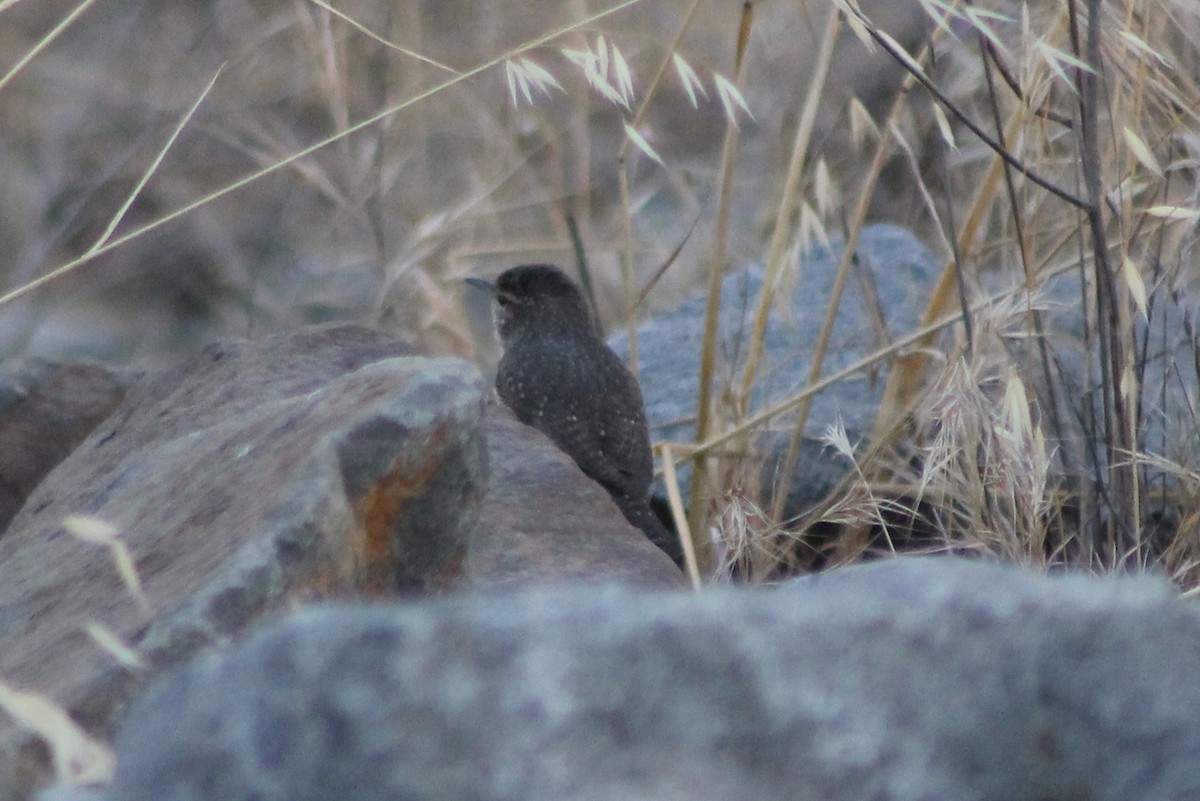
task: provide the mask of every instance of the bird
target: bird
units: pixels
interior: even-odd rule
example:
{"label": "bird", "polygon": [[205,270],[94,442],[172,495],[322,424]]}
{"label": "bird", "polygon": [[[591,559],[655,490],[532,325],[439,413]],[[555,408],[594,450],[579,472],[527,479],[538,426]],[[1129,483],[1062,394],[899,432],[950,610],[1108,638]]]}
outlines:
{"label": "bird", "polygon": [[575,461],[585,475],[602,485],[626,518],[679,564],[683,557],[678,537],[668,531],[648,504],[653,466],[645,407],[637,380],[603,339],[598,325],[577,285],[559,268],[548,264],[529,264],[508,268],[492,282],[477,278],[466,278],[467,283],[490,292],[495,302],[495,322],[503,350],[496,377],[497,394],[521,422],[540,431]]}

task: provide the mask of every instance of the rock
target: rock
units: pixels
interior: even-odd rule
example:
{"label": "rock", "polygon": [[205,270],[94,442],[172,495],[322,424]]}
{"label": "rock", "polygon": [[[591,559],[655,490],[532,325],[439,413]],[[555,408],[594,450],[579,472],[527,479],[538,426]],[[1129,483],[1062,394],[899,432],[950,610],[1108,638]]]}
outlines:
{"label": "rock", "polygon": [[106,801],[464,799],[726,799],[822,801],[1038,801],[1064,799],[1168,801],[1200,797],[1199,613],[1158,580],[1039,576],[1019,570],[947,558],[904,558],[827,573],[774,590],[723,590],[698,595],[590,587],[499,596],[481,595],[392,607],[310,609],[252,636],[241,645],[208,653],[142,697],[119,727],[116,776]]}
{"label": "rock", "polygon": [[[1031,295],[1021,273],[986,271],[978,278],[979,288],[973,298],[1003,299],[993,307],[976,313],[975,338],[984,343],[984,353],[1002,346],[1004,363],[1014,368],[1030,401],[1030,415],[1043,437],[1048,506],[1042,551],[1054,561],[1135,570],[1157,564],[1183,587],[1195,586],[1200,577],[1190,553],[1195,470],[1200,463],[1200,427],[1196,426],[1195,399],[1200,388],[1200,340],[1195,323],[1200,302],[1193,271],[1158,263],[1148,266],[1146,314],[1132,303],[1121,278],[1115,291],[1129,307],[1116,336],[1132,369],[1128,376],[1103,366],[1111,354],[1097,319],[1096,273],[1073,268],[1040,276]],[[1135,416],[1137,501],[1125,482],[1132,477],[1123,434],[1126,422],[1112,409],[1105,411],[1106,381],[1117,382],[1126,412]],[[947,435],[946,402],[936,399],[917,407],[914,422],[925,443]],[[1008,376],[994,375],[977,385],[997,406],[1008,389]],[[953,402],[960,394],[952,383],[944,398]],[[930,485],[945,481],[934,475]]]}
{"label": "rock", "polygon": [[[257,342],[225,342],[210,346],[176,369],[146,376],[130,389],[122,405],[36,488],[0,543],[0,677],[20,689],[38,691],[66,708],[86,730],[102,734],[120,703],[147,674],[129,672],[81,631],[87,623],[99,622],[136,649],[152,669],[176,661],[208,642],[233,635],[261,616],[304,597],[425,591],[447,586],[461,570],[486,477],[486,456],[481,427],[485,391],[475,368],[460,360],[415,358],[408,347],[361,328],[347,326],[310,330]],[[136,566],[150,611],[144,612],[123,584],[108,549],[77,540],[61,526],[68,514],[93,516],[116,526]],[[0,729],[0,775],[35,775],[28,763],[46,756],[5,720]]]}
{"label": "rock", "polygon": [[50,470],[65,458],[115,407],[123,397],[130,377],[98,365],[88,364],[61,364],[41,359],[30,360],[0,367],[0,533],[6,527],[19,510],[30,493]]}
{"label": "rock", "polygon": [[489,490],[482,505],[467,560],[463,586],[470,589],[526,587],[536,585],[615,581],[637,586],[665,588],[687,586],[683,576],[671,560],[640,531],[629,524],[603,488],[580,471],[575,462],[538,430],[520,423],[505,405],[497,403],[488,406],[485,425],[491,471]]}
{"label": "rock", "polygon": [[[1055,445],[1053,456],[1065,472],[1088,474],[1093,458],[1103,458],[1104,447],[1093,434],[1102,430],[1102,422],[1086,422],[1103,416],[1101,397],[1103,376],[1097,347],[1088,348],[1088,340],[1099,336],[1086,320],[1082,303],[1094,303],[1094,287],[1085,287],[1078,271],[1070,270],[1045,281],[1033,297],[1046,333],[1045,338],[1055,359],[1052,371],[1057,391],[1048,392],[1038,348],[1031,342],[1014,337],[1007,343],[1025,367],[1028,382],[1037,390],[1043,411],[1042,423]],[[1136,313],[1130,320],[1138,349],[1135,356],[1138,373],[1139,448],[1185,465],[1195,464],[1200,448],[1200,435],[1195,424],[1192,399],[1197,395],[1200,366],[1196,364],[1197,336],[1193,329],[1199,300],[1194,287],[1164,278],[1149,288],[1148,317]],[[985,290],[992,295],[1008,289],[1016,298],[1024,297],[1021,287],[1013,287],[1013,277],[986,275]],[[1142,469],[1161,474],[1152,463]],[[1052,405],[1058,406],[1057,419],[1049,413]],[[1052,426],[1055,420],[1061,427],[1061,438]]]}
{"label": "rock", "polygon": [[[872,225],[862,231],[857,249],[858,261],[846,286],[825,356],[822,376],[833,374],[889,343],[893,338],[916,329],[930,289],[940,270],[940,261],[906,230],[890,225]],[[638,368],[653,441],[694,441],[699,368],[707,296],[700,293],[675,309],[649,319],[638,328]],[[843,249],[837,240],[831,250],[816,244],[801,257],[795,284],[788,298],[789,316],[773,310],[767,329],[762,367],[749,405],[752,411],[760,410],[804,388]],[[787,517],[798,515],[826,495],[846,472],[848,464],[828,452],[815,440],[841,417],[853,440],[870,430],[883,390],[887,371],[881,368],[831,386],[815,397],[806,424],[806,458],[801,461],[803,474],[793,481],[786,509]],[[716,392],[729,377],[740,387],[757,298],[763,283],[763,268],[754,266],[727,275],[722,287]],[[766,464],[764,487],[774,485],[773,466],[790,438],[794,415],[783,415],[774,421],[775,433],[767,433],[756,443]],[[626,361],[630,348],[625,333],[610,338],[611,347]],[[681,470],[681,485],[686,492],[690,470]]]}

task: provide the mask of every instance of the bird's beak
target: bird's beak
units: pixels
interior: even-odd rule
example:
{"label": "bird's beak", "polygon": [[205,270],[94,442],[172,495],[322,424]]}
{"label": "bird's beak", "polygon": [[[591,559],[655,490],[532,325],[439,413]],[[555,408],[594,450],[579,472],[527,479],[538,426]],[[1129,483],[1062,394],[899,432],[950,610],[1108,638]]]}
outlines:
{"label": "bird's beak", "polygon": [[472,277],[464,278],[465,283],[488,292],[489,294],[494,294],[495,288],[491,282],[480,278]]}

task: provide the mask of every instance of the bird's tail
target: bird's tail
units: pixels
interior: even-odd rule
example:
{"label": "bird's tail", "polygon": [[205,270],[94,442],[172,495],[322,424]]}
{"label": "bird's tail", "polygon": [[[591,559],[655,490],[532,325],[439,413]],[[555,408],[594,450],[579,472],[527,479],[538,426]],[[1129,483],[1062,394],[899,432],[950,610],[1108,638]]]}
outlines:
{"label": "bird's tail", "polygon": [[633,498],[613,495],[613,499],[629,522],[644,533],[652,542],[669,556],[679,567],[683,568],[684,560],[682,546],[677,533],[667,528],[650,507],[646,499]]}

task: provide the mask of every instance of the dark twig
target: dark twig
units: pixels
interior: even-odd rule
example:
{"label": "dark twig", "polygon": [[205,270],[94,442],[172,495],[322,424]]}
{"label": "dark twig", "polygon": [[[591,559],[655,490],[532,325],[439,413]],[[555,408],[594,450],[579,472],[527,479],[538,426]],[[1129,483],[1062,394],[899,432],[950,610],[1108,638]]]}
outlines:
{"label": "dark twig", "polygon": [[[1103,383],[1103,400],[1107,467],[1112,483],[1112,490],[1107,496],[1115,502],[1113,523],[1123,532],[1137,538],[1134,495],[1133,466],[1124,455],[1133,452],[1127,407],[1120,385],[1125,359],[1119,329],[1120,317],[1102,212],[1104,198],[1098,140],[1101,18],[1101,0],[1087,0],[1087,31],[1086,54],[1080,41],[1077,0],[1069,0],[1068,9],[1072,47],[1075,55],[1089,65],[1089,70],[1075,69],[1080,111],[1080,166],[1088,199],[1085,209],[1090,229],[1097,289],[1096,296]],[[1114,559],[1119,565],[1122,549],[1117,538],[1112,537]]]}
{"label": "dark twig", "polygon": [[1059,187],[1034,172],[992,138],[962,111],[915,65],[910,56],[900,51],[890,38],[882,35],[867,18],[859,12],[855,12],[858,19],[874,40],[897,61],[928,91],[951,113],[978,138],[1009,165],[1034,183],[1077,208],[1085,209],[1089,206],[1086,201]]}
{"label": "dark twig", "polygon": [[[942,181],[948,232],[947,239],[952,250],[953,262],[956,273],[956,279],[968,353],[974,353],[974,323],[970,307],[958,239],[959,235],[954,214],[953,194],[951,187],[950,175],[945,143],[938,139],[937,153],[940,176]],[[936,64],[936,55],[934,49],[930,47],[930,65]]]}
{"label": "dark twig", "polygon": [[664,274],[676,261],[697,227],[701,217],[697,215],[685,235],[673,249],[661,266],[647,282],[640,291],[635,305],[635,309],[639,308]]}
{"label": "dark twig", "polygon": [[[984,37],[980,37],[989,59],[1017,99],[1028,106],[1028,102],[1017,80],[997,50],[993,42]],[[1042,106],[1038,108],[1030,107],[1030,111],[1035,115],[1059,124],[1070,130],[1073,126],[1073,121],[1067,116]]]}
{"label": "dark twig", "polygon": [[565,222],[572,245],[574,257],[583,288],[595,319],[599,321],[599,309],[593,280],[587,260],[586,253],[579,226],[574,214],[568,213],[565,217]]}
{"label": "dark twig", "polygon": [[[1039,353],[1043,376],[1049,396],[1048,403],[1052,428],[1058,441],[1065,440],[1065,433],[1059,413],[1058,394],[1055,390],[1056,384],[1053,377],[1046,333],[1041,314],[1036,309],[1028,309]],[[1035,287],[1035,279],[1029,258],[1023,218],[1011,170],[1006,163],[1004,171],[1005,185],[1027,292],[1032,292]],[[1002,146],[1006,146],[1003,127],[995,85],[989,65],[988,54],[992,45],[981,34],[980,38],[980,54],[998,140]],[[1071,464],[1069,453],[1064,449],[1062,456],[1065,468],[1070,472]]]}

